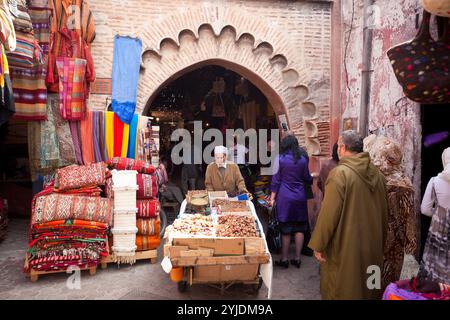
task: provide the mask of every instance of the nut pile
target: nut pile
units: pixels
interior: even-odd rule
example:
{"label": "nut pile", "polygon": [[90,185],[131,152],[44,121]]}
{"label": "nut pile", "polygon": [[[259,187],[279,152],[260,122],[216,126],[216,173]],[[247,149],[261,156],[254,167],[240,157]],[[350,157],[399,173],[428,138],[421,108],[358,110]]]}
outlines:
{"label": "nut pile", "polygon": [[185,234],[194,235],[199,235],[212,236],[214,233],[214,228],[212,219],[208,216],[204,216],[200,214],[195,214],[188,217],[181,219],[176,219],[173,224],[173,231],[178,232]]}
{"label": "nut pile", "polygon": [[212,206],[215,207],[222,206],[227,204],[232,201],[225,199],[213,199],[212,202]]}
{"label": "nut pile", "polygon": [[218,223],[219,223],[216,227],[216,235],[223,237],[256,237],[257,233],[255,224],[253,216],[224,215],[226,216],[218,216]]}

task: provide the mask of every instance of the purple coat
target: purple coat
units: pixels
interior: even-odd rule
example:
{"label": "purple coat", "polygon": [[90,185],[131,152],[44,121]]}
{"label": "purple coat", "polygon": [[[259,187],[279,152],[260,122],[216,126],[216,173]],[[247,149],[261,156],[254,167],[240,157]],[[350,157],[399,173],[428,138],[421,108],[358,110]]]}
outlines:
{"label": "purple coat", "polygon": [[288,153],[280,156],[276,167],[278,170],[276,174],[272,176],[271,189],[272,192],[276,192],[276,200],[277,219],[281,222],[299,222],[308,220],[307,201],[304,188],[304,182],[312,183],[312,179],[308,166],[308,160],[304,157],[299,158],[296,163],[291,151]]}

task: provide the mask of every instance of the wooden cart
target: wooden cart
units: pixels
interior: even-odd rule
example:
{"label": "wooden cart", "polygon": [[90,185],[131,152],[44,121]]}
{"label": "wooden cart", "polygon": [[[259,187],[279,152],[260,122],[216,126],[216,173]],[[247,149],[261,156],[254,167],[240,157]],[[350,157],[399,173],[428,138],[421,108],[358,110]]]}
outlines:
{"label": "wooden cart", "polygon": [[259,270],[260,264],[268,263],[270,258],[267,254],[259,255],[222,256],[197,257],[199,256],[171,258],[173,267],[182,267],[184,276],[182,280],[178,283],[178,290],[182,292],[186,291],[188,287],[197,284],[207,284],[219,289],[222,294],[234,284],[240,284],[251,285],[255,294],[257,294],[262,285],[262,279],[259,275]]}
{"label": "wooden cart", "polygon": [[[183,292],[190,286],[197,284],[207,284],[220,289],[222,294],[231,286],[238,283],[251,285],[256,294],[261,287],[263,282],[260,273],[260,268],[262,264],[269,264],[271,260],[263,232],[261,232],[261,237],[188,237],[178,236],[170,234],[171,231],[169,227],[164,239],[164,256],[169,257],[173,268],[182,268],[183,272],[182,279],[178,279],[178,291]],[[259,230],[263,230],[253,205],[249,202],[251,210],[259,226]],[[180,208],[180,215],[183,215],[186,200]]]}

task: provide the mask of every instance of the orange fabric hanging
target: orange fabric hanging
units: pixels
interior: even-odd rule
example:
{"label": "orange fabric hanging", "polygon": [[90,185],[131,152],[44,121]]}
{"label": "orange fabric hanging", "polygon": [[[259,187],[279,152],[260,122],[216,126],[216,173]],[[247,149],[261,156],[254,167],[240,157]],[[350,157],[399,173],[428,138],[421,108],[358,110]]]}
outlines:
{"label": "orange fabric hanging", "polygon": [[91,111],[87,111],[84,119],[80,121],[81,140],[82,148],[82,153],[83,161],[85,165],[95,162],[94,152],[93,137],[93,127],[92,125],[93,115]]}

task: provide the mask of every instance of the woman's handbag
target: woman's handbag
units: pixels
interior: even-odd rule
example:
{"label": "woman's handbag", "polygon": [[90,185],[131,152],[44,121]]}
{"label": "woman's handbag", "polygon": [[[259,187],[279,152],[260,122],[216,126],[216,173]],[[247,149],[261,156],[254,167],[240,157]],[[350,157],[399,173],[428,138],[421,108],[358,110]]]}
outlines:
{"label": "woman's handbag", "polygon": [[270,252],[275,254],[280,252],[281,250],[281,233],[278,222],[276,218],[275,204],[269,214],[269,222],[267,232],[266,239],[268,246]]}
{"label": "woman's handbag", "polygon": [[450,46],[448,45],[450,38],[450,33],[449,18],[445,19],[444,29],[442,37],[435,42],[431,36],[429,28],[430,20],[430,13],[424,10],[421,26],[418,33],[414,39],[394,47],[388,50],[387,54],[394,70],[395,76],[403,88],[404,94],[410,99],[416,102],[426,104],[450,103],[450,75],[449,71],[450,53]]}

